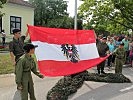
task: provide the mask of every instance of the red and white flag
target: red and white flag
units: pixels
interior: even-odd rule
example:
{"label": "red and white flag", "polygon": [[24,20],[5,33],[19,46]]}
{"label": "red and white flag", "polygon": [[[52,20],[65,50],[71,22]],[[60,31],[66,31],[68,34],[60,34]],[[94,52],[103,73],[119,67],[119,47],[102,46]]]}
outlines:
{"label": "red and white flag", "polygon": [[28,26],[28,31],[30,35],[30,38],[33,44],[38,46],[35,51],[35,53],[38,63],[38,65],[40,72],[46,76],[62,76],[74,74],[80,72],[81,72],[95,66],[101,62],[106,59],[106,57],[102,58],[100,58],[97,50],[96,43],[95,35],[93,30],[77,30],[63,29],[49,28],[32,26]]}

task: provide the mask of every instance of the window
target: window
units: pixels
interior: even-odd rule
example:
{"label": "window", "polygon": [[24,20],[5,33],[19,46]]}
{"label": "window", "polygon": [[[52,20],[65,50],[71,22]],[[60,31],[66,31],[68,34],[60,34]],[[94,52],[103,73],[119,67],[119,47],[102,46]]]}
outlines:
{"label": "window", "polygon": [[11,16],[10,17],[10,33],[12,33],[12,31],[15,27],[16,28],[21,30],[21,17]]}
{"label": "window", "polygon": [[0,33],[2,30],[2,17],[0,17]]}

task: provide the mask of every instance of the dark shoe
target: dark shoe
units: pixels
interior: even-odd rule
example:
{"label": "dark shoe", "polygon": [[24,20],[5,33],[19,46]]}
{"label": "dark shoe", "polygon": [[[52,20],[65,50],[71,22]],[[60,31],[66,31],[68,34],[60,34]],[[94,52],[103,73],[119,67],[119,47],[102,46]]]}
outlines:
{"label": "dark shoe", "polygon": [[101,71],[102,74],[107,74],[103,71]]}

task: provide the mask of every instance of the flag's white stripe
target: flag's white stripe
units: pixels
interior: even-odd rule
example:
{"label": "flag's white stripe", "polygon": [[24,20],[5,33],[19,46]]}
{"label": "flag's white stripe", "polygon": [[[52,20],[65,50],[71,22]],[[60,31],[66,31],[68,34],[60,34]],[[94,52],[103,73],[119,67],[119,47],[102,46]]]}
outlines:
{"label": "flag's white stripe", "polygon": [[[37,60],[41,61],[44,60],[48,60],[63,61],[68,61],[66,57],[64,55],[62,51],[61,45],[51,44],[50,44],[43,42],[37,41],[32,42],[33,44],[38,45],[38,46],[35,51],[35,52],[37,59]],[[96,58],[100,57],[99,56],[96,46],[96,43],[93,43],[89,44],[85,44],[79,45],[75,45],[77,48],[80,60],[87,60]]]}

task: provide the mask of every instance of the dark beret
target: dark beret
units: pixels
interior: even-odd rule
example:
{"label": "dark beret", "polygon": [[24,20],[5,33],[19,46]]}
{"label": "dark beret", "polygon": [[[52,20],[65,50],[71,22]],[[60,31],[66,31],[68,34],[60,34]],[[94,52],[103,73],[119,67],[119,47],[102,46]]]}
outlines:
{"label": "dark beret", "polygon": [[13,34],[18,33],[16,32],[21,32],[21,30],[19,29],[13,29]]}

